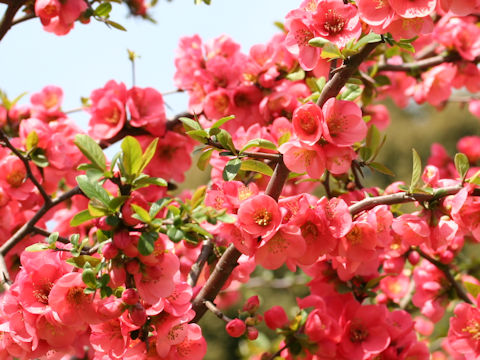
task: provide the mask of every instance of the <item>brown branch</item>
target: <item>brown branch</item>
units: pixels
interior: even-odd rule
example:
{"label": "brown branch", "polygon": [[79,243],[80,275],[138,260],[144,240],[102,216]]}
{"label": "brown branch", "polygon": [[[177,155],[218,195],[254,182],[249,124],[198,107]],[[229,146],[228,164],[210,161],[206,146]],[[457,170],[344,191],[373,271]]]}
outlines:
{"label": "brown branch", "polygon": [[55,199],[49,204],[43,204],[42,206],[33,217],[12,235],[0,248],[0,255],[4,256],[20,241],[27,235],[33,232],[33,229],[36,223],[52,208],[77,194],[81,194],[81,191],[78,186],[66,192],[61,195]]}
{"label": "brown branch", "polygon": [[227,323],[233,320],[227,316],[220,310],[210,301],[205,301],[205,305],[207,308],[209,310],[222,320]]}
{"label": "brown branch", "polygon": [[[191,322],[198,322],[202,317],[207,309],[205,302],[208,301],[213,301],[237,265],[237,261],[242,254],[231,244],[220,258],[216,265],[214,270],[203,287],[192,302],[192,307],[196,314],[194,318]],[[270,196],[276,200],[278,200],[284,185],[287,180],[289,172],[283,161],[281,154],[279,160],[276,166],[273,174],[267,187],[265,194]]]}
{"label": "brown branch", "polygon": [[[38,234],[44,236],[48,238],[49,237],[53,234],[45,229],[40,228],[36,226],[33,226],[32,229],[32,233]],[[70,240],[64,237],[58,236],[57,241],[58,241],[64,244],[70,244]]]}
{"label": "brown branch", "polygon": [[359,161],[354,160],[353,162],[352,160],[351,167],[352,173],[354,178],[355,186],[359,190],[363,188],[363,186],[361,182],[360,177],[361,172],[359,163],[357,162]]}
{"label": "brown branch", "polygon": [[423,252],[420,248],[417,247],[413,249],[422,257],[428,261],[440,270],[445,276],[448,281],[455,290],[458,297],[467,303],[473,304],[469,298],[467,294],[460,284],[456,281],[450,271],[450,267],[447,265],[431,257],[427,254]]}
{"label": "brown branch", "polygon": [[328,99],[337,96],[340,91],[347,81],[352,76],[359,66],[381,42],[367,43],[359,53],[348,58],[344,62],[344,67],[340,67],[338,71],[335,68],[335,72],[332,78],[327,82],[320,95],[317,101],[317,105],[322,107]]}
{"label": "brown branch", "polygon": [[6,134],[0,128],[0,139],[4,144],[4,146],[10,149],[14,154],[17,157],[21,160],[25,167],[26,171],[26,177],[31,180],[40,193],[44,201],[47,205],[51,203],[51,199],[49,195],[48,195],[43,187],[35,177],[33,174],[32,169],[30,165],[29,159],[19,152],[19,150],[14,147],[9,140]]}
{"label": "brown branch", "polygon": [[[248,152],[244,151],[239,155],[249,157],[255,159],[264,160],[268,160],[272,161],[277,162],[281,156],[281,154],[277,153],[252,152]],[[207,139],[207,145],[212,146],[220,150],[226,151],[230,151],[231,150],[224,147],[218,142],[212,141],[211,139]],[[235,149],[236,152],[239,153],[241,152],[237,149]],[[231,156],[234,156],[233,152]]]}
{"label": "brown branch", "polygon": [[9,3],[7,9],[4,14],[4,15],[0,24],[0,42],[11,27],[15,16],[18,11],[26,2],[26,0],[17,0]]}
{"label": "brown branch", "polygon": [[[357,214],[363,211],[371,209],[379,205],[388,205],[404,203],[416,201],[422,202],[436,200],[449,195],[454,195],[462,189],[462,185],[448,187],[435,189],[433,194],[421,193],[413,193],[403,192],[392,194],[366,198],[350,206],[349,210],[352,216]],[[480,196],[480,189],[474,189],[473,196]]]}
{"label": "brown branch", "polygon": [[213,250],[213,243],[210,239],[204,241],[202,246],[201,251],[196,261],[193,265],[190,271],[188,277],[187,282],[192,288],[196,285],[200,274],[204,266]]}
{"label": "brown branch", "polygon": [[10,287],[11,281],[7,266],[6,265],[5,261],[4,256],[0,255],[0,265],[1,283],[2,285],[7,291]]}
{"label": "brown branch", "polygon": [[29,14],[19,18],[12,21],[11,26],[13,26],[29,20],[36,18],[36,15],[34,14]]}
{"label": "brown branch", "polygon": [[[418,61],[396,65],[387,63],[379,66],[377,71],[403,71],[405,72],[419,70],[424,70],[434,66],[439,65],[443,63],[453,62],[463,59],[456,53],[453,53],[445,55],[439,55],[423,59]],[[473,62],[479,62],[480,58],[476,58]]]}

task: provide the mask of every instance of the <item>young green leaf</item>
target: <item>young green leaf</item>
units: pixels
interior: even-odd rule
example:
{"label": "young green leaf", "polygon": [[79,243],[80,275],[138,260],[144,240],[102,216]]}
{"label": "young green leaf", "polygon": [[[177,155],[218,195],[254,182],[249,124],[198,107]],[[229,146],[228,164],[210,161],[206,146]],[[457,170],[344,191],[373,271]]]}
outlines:
{"label": "young green leaf", "polygon": [[76,179],[78,184],[83,193],[90,199],[95,199],[99,201],[107,207],[109,206],[110,201],[110,197],[106,190],[97,182],[91,182],[86,175],[80,175],[76,177]]}
{"label": "young green leaf", "polygon": [[418,154],[416,150],[412,148],[413,161],[413,165],[411,183],[409,188],[409,192],[413,193],[413,191],[417,185],[421,177],[422,167],[420,156]]}
{"label": "young green leaf", "polygon": [[179,119],[182,123],[186,131],[195,130],[202,130],[202,128],[200,124],[196,121],[190,118],[184,117],[180,117]]}
{"label": "young green leaf", "polygon": [[141,173],[151,161],[155,153],[157,146],[158,142],[158,138],[155,138],[148,146],[144,152],[142,156],[140,168],[139,168],[138,172]]}
{"label": "young green leaf", "polygon": [[240,153],[242,153],[248,149],[253,147],[257,147],[267,149],[276,150],[277,146],[273,143],[267,140],[259,138],[255,139],[253,139],[249,141],[244,145],[240,151]]}
{"label": "young green leaf", "polygon": [[466,155],[462,153],[457,153],[455,156],[454,161],[457,172],[459,173],[463,183],[464,180],[469,169],[469,161]]}
{"label": "young green leaf", "polygon": [[103,2],[105,3],[101,3],[94,11],[94,15],[102,17],[108,17],[112,9],[112,5],[108,2]]}
{"label": "young green leaf", "polygon": [[231,159],[233,160],[228,161],[223,171],[223,179],[226,181],[230,181],[234,179],[240,169],[242,161],[238,158]]}
{"label": "young green leaf", "polygon": [[211,129],[214,128],[218,128],[220,127],[227,122],[235,118],[235,115],[229,115],[231,116],[224,117],[216,121],[211,127]]}
{"label": "young green leaf", "polygon": [[106,165],[105,156],[100,146],[91,138],[87,135],[83,134],[76,134],[74,142],[75,144],[87,159],[91,161],[91,163],[101,171],[105,171]]}
{"label": "young green leaf", "polygon": [[130,136],[126,136],[122,142],[121,146],[123,153],[123,165],[127,175],[134,175],[138,174],[142,165],[142,157],[143,155],[141,147],[138,141],[134,137]]}
{"label": "young green leaf", "polygon": [[155,245],[155,241],[156,241],[158,237],[158,233],[154,232],[145,232],[141,234],[141,235],[138,242],[138,249],[141,254],[145,256],[149,255],[154,251]]}
{"label": "young green leaf", "polygon": [[213,149],[210,149],[202,153],[197,162],[197,166],[200,170],[204,171],[209,163],[211,157],[213,152]]}
{"label": "young green leaf", "polygon": [[32,130],[28,135],[26,141],[26,150],[29,151],[35,147],[37,146],[39,139],[38,134],[35,132],[37,131]]}
{"label": "young green leaf", "polygon": [[329,40],[321,37],[317,37],[310,39],[308,42],[309,45],[314,47],[318,47],[322,48],[323,47],[330,42]]}
{"label": "young green leaf", "polygon": [[140,220],[146,223],[150,223],[152,220],[147,210],[146,210],[140,206],[139,206],[135,204],[131,204],[131,206],[134,211],[137,216],[138,214],[139,220]]}
{"label": "young green leaf", "polygon": [[344,57],[338,47],[334,44],[330,42],[328,42],[323,46],[321,54],[321,58],[325,59],[342,58]]}
{"label": "young green leaf", "polygon": [[249,159],[245,160],[244,159],[241,163],[240,169],[246,171],[252,171],[260,173],[268,176],[272,176],[273,174],[273,170],[269,166],[264,163],[260,161]]}
{"label": "young green leaf", "polygon": [[232,137],[228,132],[222,129],[220,129],[220,131],[215,135],[217,139],[224,148],[231,151],[232,153],[236,155],[237,153],[236,149],[233,142]]}
{"label": "young green leaf", "polygon": [[79,226],[80,225],[87,221],[94,219],[95,217],[91,215],[89,211],[88,210],[84,210],[78,213],[71,219],[70,224],[71,227]]}

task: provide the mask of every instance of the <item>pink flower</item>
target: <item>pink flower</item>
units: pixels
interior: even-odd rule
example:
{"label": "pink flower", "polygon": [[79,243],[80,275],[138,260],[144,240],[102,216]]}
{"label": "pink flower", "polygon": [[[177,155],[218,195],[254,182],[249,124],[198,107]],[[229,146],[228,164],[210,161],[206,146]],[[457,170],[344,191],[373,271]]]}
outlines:
{"label": "pink flower", "polygon": [[92,116],[89,122],[89,135],[96,139],[109,139],[116,135],[123,127],[126,119],[125,110],[125,104],[127,97],[127,91],[125,85],[111,80],[103,88],[92,91],[91,97],[92,105],[89,110]]}
{"label": "pink flower", "polygon": [[395,15],[395,12],[390,5],[388,0],[358,0],[357,3],[359,15],[362,21],[370,25],[386,27],[393,19]]}
{"label": "pink flower", "polygon": [[31,96],[31,101],[32,105],[31,112],[33,117],[40,119],[44,121],[51,121],[64,116],[60,109],[63,98],[63,93],[62,89],[56,86],[51,85],[43,88],[40,93],[36,93]]}
{"label": "pink flower", "polygon": [[436,0],[411,0],[407,1],[403,0],[389,0],[390,5],[395,11],[399,15],[404,18],[409,18],[424,17],[430,15],[435,9],[436,4]]}
{"label": "pink flower", "polygon": [[297,141],[290,141],[280,146],[278,150],[284,155],[283,159],[288,169],[294,172],[301,173],[307,172],[310,177],[318,179],[322,176],[325,170],[326,164],[325,154],[322,150],[321,146],[317,145],[311,146],[303,146]]}
{"label": "pink flower", "polygon": [[322,134],[322,129],[323,115],[321,109],[315,104],[311,103],[307,103],[297,108],[293,114],[292,120],[294,131],[295,133],[302,143],[309,145],[314,145],[321,138]]}
{"label": "pink flower", "polygon": [[456,67],[452,64],[442,64],[437,66],[436,66],[426,72],[422,73],[422,78],[423,82],[418,86],[414,95],[415,100],[419,103],[426,101],[435,106],[439,106],[451,96],[451,84],[456,72]]}
{"label": "pink flower", "polygon": [[166,117],[163,98],[159,92],[152,88],[142,88],[134,87],[128,91],[126,105],[131,115],[130,124],[135,127],[145,127],[153,136],[162,136],[165,132]]}
{"label": "pink flower", "polygon": [[466,136],[458,141],[457,146],[458,151],[463,153],[467,156],[470,163],[476,163],[480,158],[480,136]]}
{"label": "pink flower", "polygon": [[82,280],[82,275],[78,272],[68,273],[57,280],[50,292],[48,299],[48,303],[60,322],[66,325],[76,327],[82,326],[86,323],[93,323],[98,320],[94,309],[92,296],[84,293],[86,286]]}
{"label": "pink flower", "polygon": [[338,100],[334,98],[330,98],[324,105],[322,109],[325,121],[324,124],[323,134],[326,140],[338,146],[349,146],[354,144],[355,142],[360,141],[366,136],[367,131],[367,127],[362,118],[362,113],[360,108],[354,103],[350,101]]}
{"label": "pink flower", "polygon": [[281,214],[277,203],[274,199],[267,195],[256,195],[245,200],[240,206],[238,213],[238,220],[243,230],[255,236],[262,236],[276,230],[281,221]]}
{"label": "pink flower", "polygon": [[454,308],[455,317],[450,318],[450,328],[448,334],[448,341],[451,347],[457,352],[464,355],[466,359],[477,359],[480,355],[480,311],[478,307],[473,307],[471,304],[461,303]]}
{"label": "pink flower", "polygon": [[358,39],[361,33],[361,26],[357,12],[357,8],[351,4],[345,4],[343,0],[323,0],[318,2],[316,10],[313,13],[313,17],[315,24],[315,28],[316,32],[315,36],[319,36],[327,39],[341,48],[349,41],[352,39]]}
{"label": "pink flower", "polygon": [[[88,7],[87,3],[83,0],[68,0],[64,1],[59,1],[59,4],[53,1],[42,1],[38,8],[36,3],[35,10],[40,18],[45,31],[54,33],[57,35],[66,35],[73,27],[75,22]],[[45,14],[45,18],[41,16]]]}
{"label": "pink flower", "polygon": [[418,246],[429,241],[430,231],[429,227],[425,220],[417,215],[409,214],[405,214],[393,219],[392,227],[393,231],[398,234],[402,237],[402,241],[406,244],[410,246]]}

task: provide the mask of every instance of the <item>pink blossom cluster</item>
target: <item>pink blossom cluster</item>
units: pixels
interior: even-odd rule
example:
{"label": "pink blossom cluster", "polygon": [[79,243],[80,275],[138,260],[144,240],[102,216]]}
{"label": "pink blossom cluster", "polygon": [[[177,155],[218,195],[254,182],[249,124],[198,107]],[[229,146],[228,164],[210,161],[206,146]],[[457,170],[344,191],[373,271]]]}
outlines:
{"label": "pink blossom cluster", "polygon": [[[101,298],[98,293],[85,293],[86,285],[82,279],[82,273],[74,270],[66,261],[72,255],[62,251],[23,252],[21,258],[21,268],[10,290],[2,297],[0,312],[2,339],[0,343],[0,353],[3,359],[9,356],[20,358],[60,358],[73,354],[79,357],[85,357],[85,348],[89,349],[88,357],[103,359],[202,359],[206,350],[206,345],[198,325],[188,323],[194,316],[191,306],[192,289],[178,276],[179,260],[172,251],[160,247],[168,245],[164,238],[156,242],[157,252],[148,257],[137,255],[130,260],[126,267],[116,266],[111,270],[109,285],[121,292],[121,298],[114,295]],[[126,277],[134,277],[136,288],[127,288]],[[104,247],[104,257],[109,251]]]}

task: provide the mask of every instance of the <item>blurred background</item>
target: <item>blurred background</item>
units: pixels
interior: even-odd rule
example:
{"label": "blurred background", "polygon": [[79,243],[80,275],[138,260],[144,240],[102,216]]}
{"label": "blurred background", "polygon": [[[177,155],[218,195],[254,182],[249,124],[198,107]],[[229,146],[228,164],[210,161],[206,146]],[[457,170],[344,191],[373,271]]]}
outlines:
{"label": "blurred background", "polygon": [[[64,111],[81,107],[80,97],[88,97],[92,90],[103,86],[111,78],[132,87],[132,70],[127,54],[127,48],[141,56],[136,62],[136,85],[143,87],[153,87],[163,93],[175,90],[173,83],[175,49],[180,37],[198,34],[205,40],[226,34],[242,45],[242,51],[247,53],[251,45],[268,41],[278,30],[273,22],[283,20],[288,11],[298,6],[301,1],[283,0],[212,0],[212,5],[194,5],[192,0],[160,1],[150,12],[157,24],[137,18],[128,18],[126,8],[116,5],[110,18],[127,28],[127,32],[107,28],[104,24],[92,22],[88,26],[76,23],[72,32],[63,38],[44,32],[38,19],[34,19],[13,27],[0,44],[0,88],[13,98],[24,92],[28,92],[22,102],[28,101],[30,94],[40,91],[45,85],[57,85],[64,89]],[[390,110],[392,122],[386,133],[387,141],[378,159],[396,174],[394,178],[376,174],[372,176],[366,173],[365,185],[383,187],[396,180],[409,181],[412,165],[411,148],[415,148],[420,154],[425,165],[433,142],[441,143],[453,158],[458,139],[466,135],[480,135],[479,121],[468,113],[468,109],[459,103],[449,104],[442,113],[429,106],[410,105],[405,109],[399,109],[387,100],[386,104]],[[263,312],[274,305],[283,305],[287,308],[295,307],[295,296],[306,296],[306,288],[302,285],[307,279],[301,275],[289,273],[282,268],[274,272],[266,271],[255,271],[254,280],[242,293],[236,308],[240,307],[244,300],[250,296],[259,293]],[[223,322],[209,313],[201,321],[209,345],[206,359],[248,359],[252,351],[274,349],[278,344],[269,340],[275,338],[274,334],[264,327],[260,327],[261,333],[257,341],[249,343],[226,336]],[[165,96],[169,116],[186,111],[187,98],[185,93]],[[207,180],[208,172],[200,173],[194,165],[187,175],[187,181],[183,188],[191,188]],[[71,114],[85,130],[88,118],[84,112]],[[226,314],[235,318],[235,309]]]}

